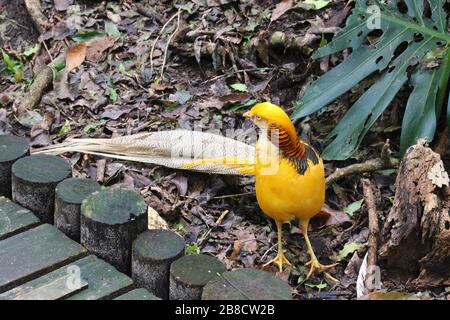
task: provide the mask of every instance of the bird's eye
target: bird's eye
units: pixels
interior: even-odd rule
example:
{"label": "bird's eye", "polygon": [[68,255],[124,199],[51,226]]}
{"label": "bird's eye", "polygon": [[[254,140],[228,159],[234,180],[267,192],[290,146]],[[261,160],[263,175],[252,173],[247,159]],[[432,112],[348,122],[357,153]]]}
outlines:
{"label": "bird's eye", "polygon": [[261,120],[261,116],[260,115],[256,115],[255,119],[258,121]]}

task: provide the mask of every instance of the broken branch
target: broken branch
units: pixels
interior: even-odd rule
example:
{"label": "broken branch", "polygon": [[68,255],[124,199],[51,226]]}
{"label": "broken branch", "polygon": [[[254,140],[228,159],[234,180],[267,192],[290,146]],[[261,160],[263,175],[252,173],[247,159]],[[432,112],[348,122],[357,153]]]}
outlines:
{"label": "broken branch", "polygon": [[25,5],[33,23],[36,28],[39,32],[41,35],[45,30],[45,29],[48,24],[47,19],[42,12],[41,3],[39,0],[24,0],[25,4]]}
{"label": "broken branch", "polygon": [[[175,14],[171,17],[168,20],[162,27],[160,31],[160,32],[155,40],[152,45],[150,53],[150,66],[151,72],[153,75],[153,58],[154,50],[156,46],[156,44],[166,28],[172,20],[178,17],[179,20],[180,10],[178,10],[176,14]],[[166,51],[167,53],[168,46],[170,43],[170,41],[168,41],[168,45],[167,46]]]}
{"label": "broken branch", "polygon": [[[374,189],[372,184],[369,179],[362,179],[362,183],[364,196],[368,211],[369,228],[368,251],[368,258],[367,265],[368,267],[377,265],[378,238],[379,230],[378,219],[374,195]],[[369,277],[366,277],[366,281],[365,286],[369,292],[374,291],[371,281],[373,280]]]}
{"label": "broken branch", "polygon": [[346,167],[337,169],[331,174],[326,178],[326,182],[327,186],[345,177],[350,175],[389,169],[396,168],[398,167],[398,161],[391,160],[389,153],[389,140],[387,140],[382,149],[381,153],[380,158],[376,159],[372,159],[362,163],[353,164]]}
{"label": "broken branch", "polygon": [[[45,90],[50,84],[53,78],[53,72],[51,66],[45,66],[39,71],[30,87],[28,94],[25,94],[21,100],[17,108],[17,112],[20,114],[29,110],[33,109],[39,102]],[[60,64],[64,62],[64,53],[55,59],[53,64]]]}
{"label": "broken branch", "polygon": [[136,11],[143,16],[148,18],[155,19],[158,23],[162,23],[162,19],[160,15],[152,8],[151,7],[147,7],[142,4],[137,3],[136,6]]}
{"label": "broken branch", "polygon": [[166,66],[167,55],[169,48],[170,43],[175,34],[177,34],[178,31],[180,26],[180,23],[181,9],[179,9],[176,15],[177,17],[177,21],[176,28],[173,32],[169,37],[166,45],[163,59],[163,63],[161,67],[160,76],[161,81],[163,79],[165,64]]}

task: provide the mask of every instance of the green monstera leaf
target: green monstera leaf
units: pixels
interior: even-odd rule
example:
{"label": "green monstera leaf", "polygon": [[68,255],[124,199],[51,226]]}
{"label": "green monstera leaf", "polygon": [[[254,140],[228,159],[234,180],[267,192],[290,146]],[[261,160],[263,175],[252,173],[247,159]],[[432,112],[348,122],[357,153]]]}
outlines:
{"label": "green monstera leaf", "polygon": [[[442,113],[450,69],[450,35],[447,30],[446,13],[444,9],[444,0],[404,0],[408,12],[402,13],[398,7],[399,1],[391,0],[386,3],[374,0],[357,0],[351,16],[347,19],[345,28],[327,45],[319,49],[313,57],[318,58],[338,52],[347,48],[352,48],[352,54],[341,63],[314,82],[306,89],[303,97],[296,102],[292,118],[297,119],[314,113],[348,91],[368,76],[377,72],[381,74],[378,80],[362,94],[327,137],[327,141],[332,140],[325,149],[322,155],[325,159],[344,160],[352,156],[367,132],[391,102],[407,80],[413,88],[407,103],[402,125],[401,140],[401,149],[402,153],[420,137],[425,137],[432,141],[435,132],[437,120]],[[374,29],[382,33],[375,43],[367,43],[366,38]],[[432,13],[428,18],[424,6],[427,2]],[[395,50],[401,46],[407,49],[399,54]]]}

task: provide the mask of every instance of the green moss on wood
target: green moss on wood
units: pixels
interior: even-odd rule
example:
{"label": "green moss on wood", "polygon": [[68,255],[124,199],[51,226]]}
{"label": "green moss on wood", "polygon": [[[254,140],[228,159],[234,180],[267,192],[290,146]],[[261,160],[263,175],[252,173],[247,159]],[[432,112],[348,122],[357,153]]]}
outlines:
{"label": "green moss on wood", "polygon": [[147,206],[143,198],[138,194],[136,192],[124,189],[106,189],[94,193],[84,200],[83,200],[81,208],[81,214],[95,221],[110,224],[122,224],[141,215],[147,215]]}
{"label": "green moss on wood", "polygon": [[101,187],[95,180],[87,179],[68,178],[58,184],[56,188],[56,193],[58,197],[62,200],[67,203],[76,204],[81,204],[83,200],[95,191],[100,191]]}
{"label": "green moss on wood", "polygon": [[292,300],[290,288],[287,283],[277,278],[272,273],[254,269],[240,269],[233,271],[225,272],[220,276],[212,280],[203,288],[202,299],[205,300]]}
{"label": "green moss on wood", "polygon": [[203,254],[195,254],[191,255],[188,255],[181,258],[172,263],[171,268],[171,275],[176,278],[176,282],[181,282],[189,286],[204,286],[209,281],[226,271],[225,265],[214,257]]}
{"label": "green moss on wood", "polygon": [[138,237],[133,244],[133,251],[139,256],[141,261],[163,261],[174,258],[184,251],[185,245],[184,239],[173,231],[158,229],[146,231],[138,236]]}
{"label": "green moss on wood", "polygon": [[28,153],[29,149],[29,145],[27,141],[23,138],[9,135],[0,135],[0,162],[5,162],[12,161],[24,156]]}
{"label": "green moss on wood", "polygon": [[13,164],[12,168],[12,172],[14,175],[22,180],[37,183],[45,183],[58,182],[71,176],[71,167],[66,161],[59,157],[50,155],[43,155],[39,154],[25,157],[20,159]]}

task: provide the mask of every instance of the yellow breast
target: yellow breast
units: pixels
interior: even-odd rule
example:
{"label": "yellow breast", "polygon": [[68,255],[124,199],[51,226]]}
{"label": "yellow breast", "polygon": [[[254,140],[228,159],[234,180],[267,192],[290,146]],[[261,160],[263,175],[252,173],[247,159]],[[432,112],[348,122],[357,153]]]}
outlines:
{"label": "yellow breast", "polygon": [[256,194],[259,205],[264,213],[275,220],[284,221],[288,221],[292,220],[296,217],[301,220],[309,219],[318,213],[323,205],[325,197],[325,180],[323,163],[321,159],[316,165],[312,161],[308,160],[308,167],[304,174],[299,174],[296,169],[295,165],[287,159],[279,156],[277,152],[269,149],[272,148],[265,139],[260,139],[257,144],[256,149],[257,153],[256,168]]}

